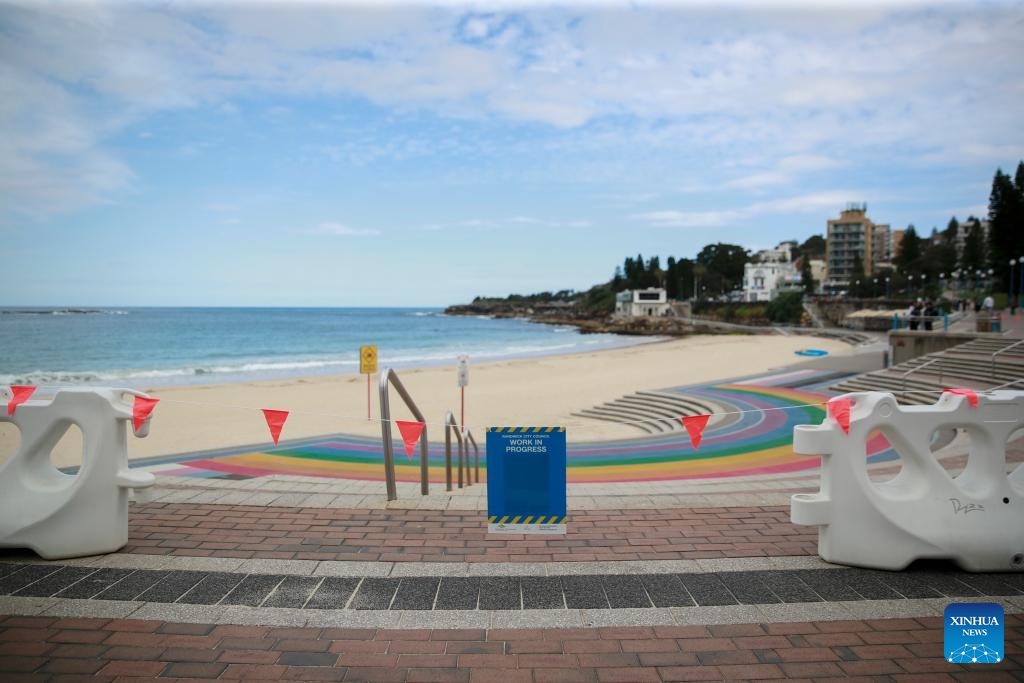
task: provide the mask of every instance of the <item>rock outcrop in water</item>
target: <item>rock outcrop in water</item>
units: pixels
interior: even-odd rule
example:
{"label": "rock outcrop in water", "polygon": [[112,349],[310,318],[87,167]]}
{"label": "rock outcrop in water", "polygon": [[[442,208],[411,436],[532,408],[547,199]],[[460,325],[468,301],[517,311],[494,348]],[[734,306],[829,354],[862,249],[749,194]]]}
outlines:
{"label": "rock outcrop in water", "polygon": [[576,326],[583,334],[608,333],[632,335],[651,335],[680,336],[693,332],[693,328],[683,318],[675,317],[622,319],[583,310],[572,302],[555,301],[545,302],[519,302],[497,299],[477,299],[473,303],[449,306],[444,313],[448,315],[462,315],[485,316],[496,318],[522,318],[536,323]]}

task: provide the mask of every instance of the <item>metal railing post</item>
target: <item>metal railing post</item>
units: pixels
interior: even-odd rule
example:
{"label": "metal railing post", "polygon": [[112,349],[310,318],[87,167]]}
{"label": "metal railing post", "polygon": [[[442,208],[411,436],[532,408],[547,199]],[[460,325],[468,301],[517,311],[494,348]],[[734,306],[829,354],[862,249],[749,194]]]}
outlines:
{"label": "metal railing post", "polygon": [[386,368],[381,374],[379,386],[380,396],[380,409],[387,497],[389,501],[397,499],[391,425],[389,397],[388,387],[389,383],[394,387],[410,411],[424,426],[420,439],[420,445],[421,455],[420,460],[421,494],[428,495],[429,489],[428,439],[425,419],[394,371],[390,368]]}
{"label": "metal railing post", "polygon": [[475,483],[479,484],[479,448],[471,432],[467,428],[466,432],[467,450],[467,467],[468,465],[468,444],[472,444],[474,451],[474,475]]}
{"label": "metal railing post", "polygon": [[446,449],[446,482],[448,491],[452,490],[451,442],[450,434],[454,431],[458,444],[459,451],[458,456],[459,480],[459,488],[463,487],[462,467],[463,441],[463,437],[459,430],[458,425],[451,411],[447,411],[445,415]]}

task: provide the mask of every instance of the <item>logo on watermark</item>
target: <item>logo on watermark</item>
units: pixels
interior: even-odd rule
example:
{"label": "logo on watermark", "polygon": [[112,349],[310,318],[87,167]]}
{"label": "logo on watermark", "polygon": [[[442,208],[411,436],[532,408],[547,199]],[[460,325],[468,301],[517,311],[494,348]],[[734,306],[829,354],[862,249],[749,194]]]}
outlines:
{"label": "logo on watermark", "polygon": [[944,609],[944,651],[947,661],[953,663],[973,664],[1000,663],[1004,656],[1004,610],[1002,606],[994,603],[952,603]]}

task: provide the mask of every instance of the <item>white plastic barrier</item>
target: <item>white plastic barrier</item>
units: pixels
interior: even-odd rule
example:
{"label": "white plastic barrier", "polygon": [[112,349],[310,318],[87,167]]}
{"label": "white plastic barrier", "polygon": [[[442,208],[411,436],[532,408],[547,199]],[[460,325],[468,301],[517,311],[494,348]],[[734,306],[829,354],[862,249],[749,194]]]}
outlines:
{"label": "white plastic barrier", "polygon": [[[8,416],[6,408],[12,392],[0,386],[0,422],[14,423],[21,431],[21,447],[0,469],[0,547],[28,547],[44,558],[57,559],[113,552],[126,544],[128,539],[128,489],[149,487],[155,482],[152,473],[132,471],[128,468],[126,427],[132,423],[132,401],[134,396],[145,396],[128,390],[103,388],[72,388],[59,390],[52,400],[30,400],[18,406],[13,416]],[[82,464],[77,474],[63,473],[51,463],[50,454],[72,423],[81,430],[83,446]],[[148,435],[148,418],[135,434],[141,437]]]}
{"label": "white plastic barrier", "polygon": [[[828,562],[898,571],[919,558],[949,558],[968,571],[1024,571],[1024,464],[1007,475],[1006,446],[1011,435],[1024,427],[1024,392],[997,391],[979,395],[977,408],[971,407],[967,396],[946,393],[932,406],[900,406],[889,392],[850,393],[838,398],[853,400],[848,435],[834,418],[827,416],[821,425],[799,425],[794,428],[794,452],[823,456],[820,490],[817,494],[793,494],[791,501],[791,519],[794,524],[819,526],[819,555]],[[964,471],[953,479],[929,450],[930,439],[937,429],[966,429],[970,440],[970,455]],[[866,446],[870,433],[879,428],[902,458],[902,469],[890,482],[872,483],[867,473]]]}

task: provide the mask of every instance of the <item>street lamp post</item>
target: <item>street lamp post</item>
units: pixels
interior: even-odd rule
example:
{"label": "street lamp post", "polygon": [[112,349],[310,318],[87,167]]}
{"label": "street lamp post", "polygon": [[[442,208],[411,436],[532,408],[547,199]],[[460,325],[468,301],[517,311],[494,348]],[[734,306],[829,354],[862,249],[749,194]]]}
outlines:
{"label": "street lamp post", "polygon": [[[1010,274],[1008,288],[1008,293],[1011,316],[1015,313],[1016,305],[1016,299],[1014,293],[1015,278],[1014,277],[1014,268],[1017,262],[1016,259],[1010,259],[1009,263],[1010,267]],[[1024,267],[1023,263],[1021,267]]]}
{"label": "street lamp post", "polygon": [[890,281],[891,283],[890,277],[887,276],[885,279],[886,287],[886,298],[889,299],[891,298],[890,287]]}
{"label": "street lamp post", "polygon": [[1021,265],[1020,272],[1020,280],[1018,290],[1018,298],[1024,295],[1024,256],[1022,256],[1017,259],[1019,264]]}

